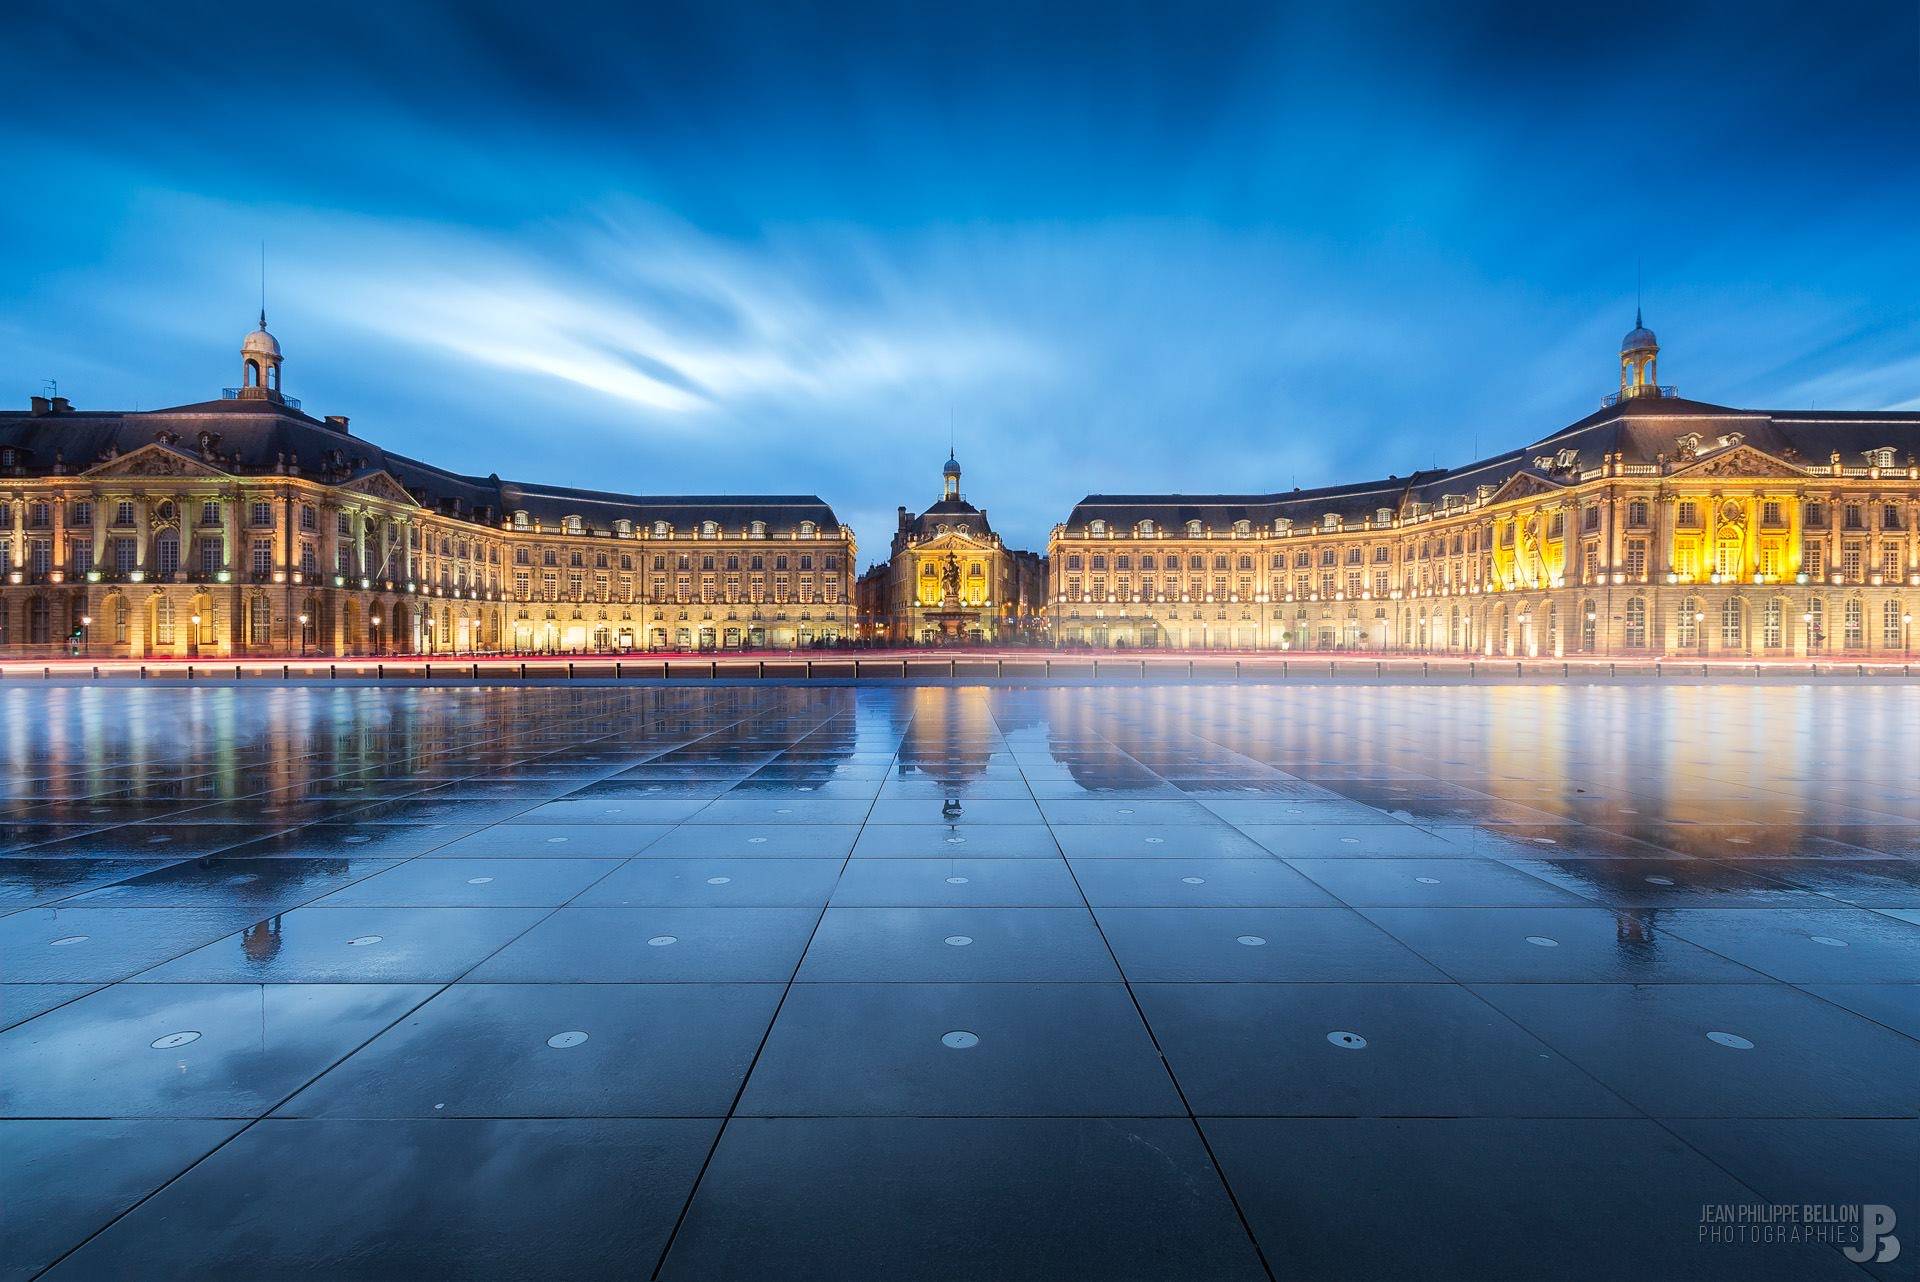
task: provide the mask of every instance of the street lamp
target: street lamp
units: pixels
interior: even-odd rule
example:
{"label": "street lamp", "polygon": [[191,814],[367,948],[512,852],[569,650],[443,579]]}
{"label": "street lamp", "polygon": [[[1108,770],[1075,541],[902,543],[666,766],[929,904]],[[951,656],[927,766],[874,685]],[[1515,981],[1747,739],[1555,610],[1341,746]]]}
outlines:
{"label": "street lamp", "polygon": [[301,657],[304,659],[307,655],[309,615],[301,612],[298,616],[298,622],[300,630]]}
{"label": "street lamp", "polygon": [[379,638],[379,631],[381,620],[377,611],[370,611],[369,622],[372,629],[371,637],[372,649],[377,657],[381,652]]}
{"label": "street lamp", "polygon": [[90,657],[90,629],[92,620],[90,615],[83,615],[80,621],[82,630],[83,656]]}
{"label": "street lamp", "polygon": [[190,638],[190,653],[197,655],[201,637],[201,630],[202,616],[196,612],[190,616],[191,633]]}
{"label": "street lamp", "polygon": [[1813,626],[1815,617],[1813,612],[1809,611],[1803,614],[1803,622],[1806,626],[1806,636],[1809,650],[1819,650],[1821,639],[1820,635]]}
{"label": "street lamp", "polygon": [[1704,659],[1707,649],[1707,639],[1704,627],[1704,611],[1696,609],[1694,617],[1698,647],[1700,654]]}

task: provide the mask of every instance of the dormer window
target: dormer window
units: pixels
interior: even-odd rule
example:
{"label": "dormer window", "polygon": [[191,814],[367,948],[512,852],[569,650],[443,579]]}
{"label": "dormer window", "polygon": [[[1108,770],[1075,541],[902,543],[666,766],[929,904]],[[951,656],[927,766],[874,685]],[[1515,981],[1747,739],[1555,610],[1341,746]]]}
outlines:
{"label": "dormer window", "polygon": [[1188,538],[1198,538],[1202,536],[1203,530],[1202,523],[1198,520],[1189,520],[1185,526],[1185,531]]}
{"label": "dormer window", "polygon": [[708,538],[714,538],[718,537],[719,530],[716,522],[710,520],[701,522],[700,531],[701,537]]}
{"label": "dormer window", "polygon": [[1235,522],[1234,529],[1234,534],[1238,537],[1246,537],[1251,535],[1251,526],[1250,521],[1244,519]]}
{"label": "dormer window", "polygon": [[1340,528],[1341,524],[1341,519],[1339,515],[1334,513],[1326,513],[1322,519],[1322,528],[1326,530],[1335,530]]}
{"label": "dormer window", "polygon": [[664,521],[656,521],[652,527],[652,532],[655,537],[665,538],[670,536],[671,530],[669,524]]}
{"label": "dormer window", "polygon": [[1139,536],[1146,537],[1151,537],[1154,533],[1154,523],[1150,520],[1142,520],[1137,524],[1136,531]]}
{"label": "dormer window", "polygon": [[524,510],[517,510],[512,513],[511,520],[512,528],[516,530],[526,530],[530,528],[530,518],[528,512]]}
{"label": "dormer window", "polygon": [[749,529],[751,537],[758,538],[764,538],[766,534],[766,522],[759,520],[755,520],[750,523]]}
{"label": "dormer window", "polygon": [[1375,510],[1375,523],[1382,526],[1391,524],[1393,517],[1393,508],[1382,507]]}
{"label": "dormer window", "polygon": [[1868,466],[1883,469],[1889,469],[1895,466],[1896,450],[1892,447],[1881,447],[1866,451]]}
{"label": "dormer window", "polygon": [[1106,531],[1106,523],[1102,520],[1095,520],[1090,522],[1088,528],[1089,534],[1096,537],[1105,535]]}
{"label": "dormer window", "polygon": [[801,538],[811,538],[815,537],[817,528],[814,522],[808,520],[800,522],[799,531]]}
{"label": "dormer window", "polygon": [[622,518],[614,521],[613,528],[615,536],[621,538],[631,538],[633,533],[633,525],[630,520]]}
{"label": "dormer window", "polygon": [[564,533],[571,535],[579,535],[584,533],[584,521],[577,515],[566,515],[562,521],[562,529]]}

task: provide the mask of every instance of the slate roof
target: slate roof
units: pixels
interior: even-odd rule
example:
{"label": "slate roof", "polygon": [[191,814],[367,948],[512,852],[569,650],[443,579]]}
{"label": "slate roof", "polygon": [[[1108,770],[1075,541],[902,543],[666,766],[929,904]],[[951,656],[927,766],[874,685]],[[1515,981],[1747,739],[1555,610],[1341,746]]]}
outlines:
{"label": "slate roof", "polygon": [[751,520],[764,520],[772,533],[784,533],[810,520],[824,531],[838,530],[840,523],[828,503],[813,495],[636,495],[553,486],[461,474],[387,450],[350,433],[343,423],[316,419],[288,405],[265,400],[221,400],[144,412],[73,411],[45,414],[0,411],[0,444],[20,452],[19,464],[30,474],[47,474],[59,463],[70,473],[82,472],[115,454],[124,455],[174,435],[177,449],[236,475],[267,475],[296,464],[302,476],[336,483],[384,470],[405,486],[424,507],[495,525],[514,510],[524,510],[550,528],[567,515],[579,515],[590,529],[606,530],[616,518],[631,520],[638,528],[663,519],[680,531],[711,519],[727,529],[744,528]]}
{"label": "slate roof", "polygon": [[1523,471],[1564,485],[1569,479],[1537,466],[1536,460],[1569,451],[1574,472],[1601,467],[1606,454],[1620,454],[1628,465],[1678,458],[1680,437],[1697,433],[1704,454],[1723,434],[1738,433],[1744,443],[1800,466],[1824,467],[1835,450],[1847,466],[1863,466],[1868,450],[1893,446],[1901,466],[1920,453],[1920,413],[1869,411],[1749,411],[1673,397],[1641,397],[1610,405],[1529,445],[1454,468],[1423,470],[1404,477],[1268,494],[1090,494],[1076,504],[1065,525],[1069,531],[1083,531],[1096,518],[1124,531],[1146,519],[1175,532],[1196,518],[1208,529],[1230,529],[1239,519],[1270,528],[1284,517],[1298,527],[1316,524],[1328,513],[1356,522],[1385,507],[1400,513],[1416,502],[1441,506],[1448,494],[1473,499],[1481,485],[1500,486]]}

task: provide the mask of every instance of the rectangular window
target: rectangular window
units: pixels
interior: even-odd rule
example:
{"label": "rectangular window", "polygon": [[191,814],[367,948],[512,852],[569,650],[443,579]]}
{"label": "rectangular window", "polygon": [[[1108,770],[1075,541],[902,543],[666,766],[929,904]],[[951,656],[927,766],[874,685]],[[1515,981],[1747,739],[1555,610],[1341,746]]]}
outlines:
{"label": "rectangular window", "polygon": [[225,568],[224,545],[224,538],[220,536],[204,536],[199,540],[200,556],[200,573],[206,576],[213,576]]}
{"label": "rectangular window", "polygon": [[251,544],[250,557],[250,572],[257,579],[268,577],[272,572],[273,544],[272,539],[254,539]]}
{"label": "rectangular window", "polygon": [[91,539],[74,539],[69,541],[69,553],[73,574],[84,575],[93,569],[93,545]]}
{"label": "rectangular window", "polygon": [[210,500],[202,502],[200,518],[200,525],[204,527],[217,527],[222,524],[220,506],[219,502]]}
{"label": "rectangular window", "polygon": [[1647,571],[1647,555],[1648,545],[1646,539],[1628,539],[1626,547],[1626,571],[1628,575],[1638,578],[1644,577]]}
{"label": "rectangular window", "polygon": [[113,520],[113,524],[117,526],[132,526],[135,522],[135,505],[130,501],[120,501],[116,503]]}
{"label": "rectangular window", "polygon": [[114,572],[122,576],[130,573],[137,567],[137,542],[131,538],[121,537],[113,541]]}
{"label": "rectangular window", "polygon": [[271,502],[256,501],[250,504],[250,523],[255,527],[270,526],[274,523]]}
{"label": "rectangular window", "polygon": [[1816,542],[1807,544],[1803,549],[1802,570],[1811,577],[1818,578],[1824,574],[1824,545]]}

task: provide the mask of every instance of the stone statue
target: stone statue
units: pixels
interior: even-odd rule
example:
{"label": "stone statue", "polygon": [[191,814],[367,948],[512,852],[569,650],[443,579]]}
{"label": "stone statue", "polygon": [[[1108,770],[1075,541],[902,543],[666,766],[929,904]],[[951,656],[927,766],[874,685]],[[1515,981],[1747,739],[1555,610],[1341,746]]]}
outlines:
{"label": "stone statue", "polygon": [[955,553],[949,552],[945,558],[946,562],[942,572],[943,606],[952,606],[958,604],[960,596],[960,570]]}

